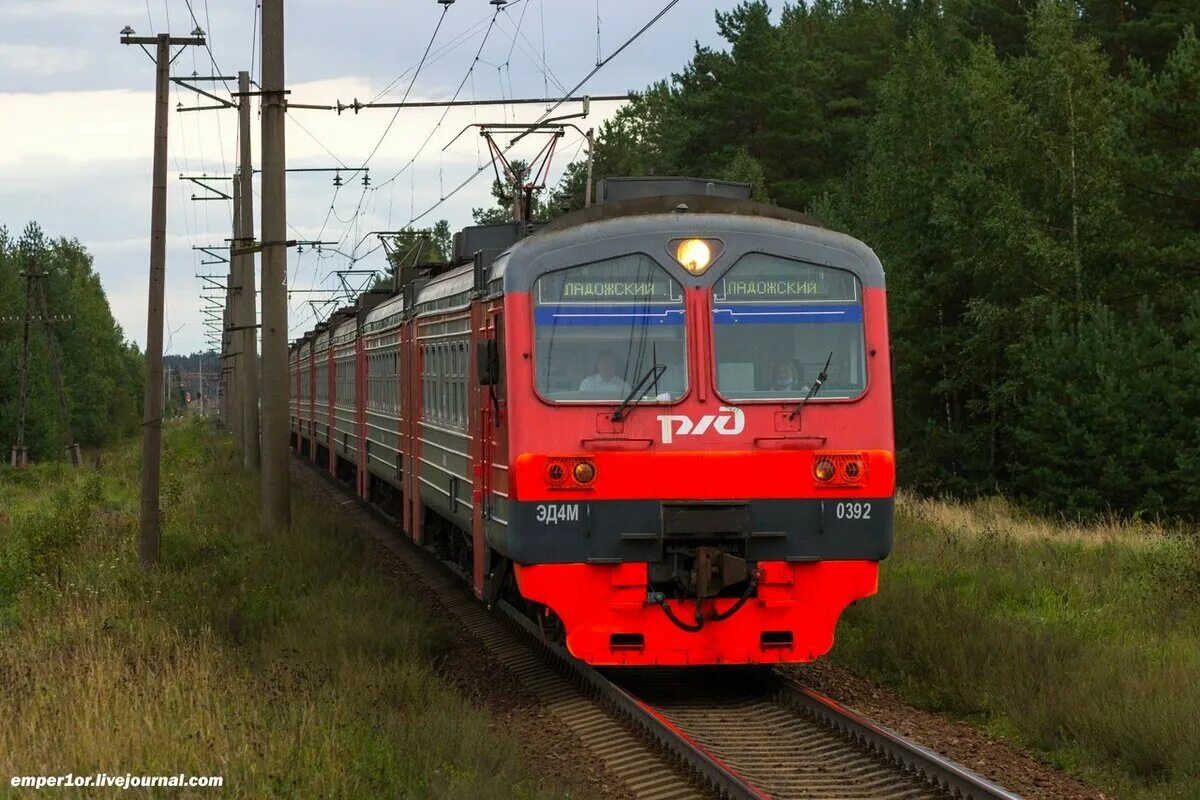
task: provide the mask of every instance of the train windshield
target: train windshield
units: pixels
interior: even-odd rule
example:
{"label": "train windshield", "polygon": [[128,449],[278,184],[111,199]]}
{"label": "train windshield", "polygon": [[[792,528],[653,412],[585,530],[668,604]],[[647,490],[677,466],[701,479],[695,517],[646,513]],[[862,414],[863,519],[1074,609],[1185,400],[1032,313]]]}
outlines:
{"label": "train windshield", "polygon": [[639,402],[670,402],[680,397],[687,390],[685,305],[682,286],[651,258],[640,253],[559,270],[540,276],[534,287],[536,389],[546,399],[558,402],[622,402],[648,373],[655,377],[647,381]]}
{"label": "train windshield", "polygon": [[828,361],[827,379],[821,387],[817,399],[850,398],[860,395],[866,388],[865,350],[861,285],[853,273],[758,253],[744,255],[713,287],[712,319],[718,393],[730,400],[802,400]]}

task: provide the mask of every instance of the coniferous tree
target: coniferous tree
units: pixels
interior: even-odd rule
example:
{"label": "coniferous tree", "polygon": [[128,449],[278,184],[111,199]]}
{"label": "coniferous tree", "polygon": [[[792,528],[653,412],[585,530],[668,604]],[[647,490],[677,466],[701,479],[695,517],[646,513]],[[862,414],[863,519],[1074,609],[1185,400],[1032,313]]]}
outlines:
{"label": "coniferous tree", "polygon": [[[22,326],[19,321],[25,312],[25,279],[19,274],[28,268],[44,274],[40,279],[50,315],[61,319],[49,325],[51,340],[57,349],[74,440],[83,445],[98,445],[136,432],[140,423],[143,377],[142,359],[136,348],[125,341],[120,327],[116,324],[89,254],[77,241],[63,239],[49,240],[37,223],[30,223],[16,242],[0,227],[0,316],[10,321],[0,323],[0,434],[5,451],[15,441],[18,413]],[[26,420],[26,442],[32,460],[61,459],[66,438],[51,369],[49,343],[40,323],[31,325],[28,369],[29,393]],[[42,311],[36,304],[31,313],[40,317]]]}
{"label": "coniferous tree", "polygon": [[1178,298],[1187,294],[1179,289],[1200,289],[1200,101],[1200,42],[1193,27],[1187,28],[1160,72],[1155,73],[1144,63],[1134,63],[1129,81],[1122,84],[1120,97],[1129,110],[1119,136],[1118,148],[1123,158],[1120,177],[1127,215],[1139,221],[1123,248],[1126,259],[1150,265],[1154,271],[1143,288],[1154,293],[1158,301],[1168,307],[1176,307]]}

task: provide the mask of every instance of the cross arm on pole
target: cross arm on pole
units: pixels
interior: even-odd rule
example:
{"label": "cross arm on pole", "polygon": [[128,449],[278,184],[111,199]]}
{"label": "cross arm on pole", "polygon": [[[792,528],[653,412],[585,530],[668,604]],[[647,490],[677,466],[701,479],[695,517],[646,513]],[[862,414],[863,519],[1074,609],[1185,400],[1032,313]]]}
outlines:
{"label": "cross arm on pole", "polygon": [[193,194],[191,200],[232,200],[231,195],[207,183],[208,181],[231,180],[229,177],[209,176],[189,176],[180,174],[179,178],[193,183],[213,193],[216,196],[198,196]]}
{"label": "cross arm on pole", "polygon": [[187,46],[191,45],[202,46],[206,44],[206,40],[204,36],[173,37],[167,34],[160,34],[156,36],[138,36],[122,33],[120,41],[124,45],[157,45],[164,37],[170,46]]}
{"label": "cross arm on pole", "polygon": [[174,77],[170,80],[176,84],[190,90],[221,104],[218,108],[237,108],[236,104],[200,88],[192,85],[182,78]]}
{"label": "cross arm on pole", "polygon": [[217,260],[209,262],[202,262],[202,264],[223,263],[228,263],[228,258],[215,246],[193,246],[193,250],[197,250],[202,252]]}

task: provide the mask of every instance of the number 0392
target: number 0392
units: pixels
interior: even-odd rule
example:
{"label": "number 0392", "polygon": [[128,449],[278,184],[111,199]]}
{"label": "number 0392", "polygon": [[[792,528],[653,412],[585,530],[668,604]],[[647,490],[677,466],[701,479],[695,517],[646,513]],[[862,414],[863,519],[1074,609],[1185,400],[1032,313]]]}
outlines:
{"label": "number 0392", "polygon": [[867,520],[871,518],[871,504],[868,502],[837,502],[835,512],[836,518],[840,520]]}

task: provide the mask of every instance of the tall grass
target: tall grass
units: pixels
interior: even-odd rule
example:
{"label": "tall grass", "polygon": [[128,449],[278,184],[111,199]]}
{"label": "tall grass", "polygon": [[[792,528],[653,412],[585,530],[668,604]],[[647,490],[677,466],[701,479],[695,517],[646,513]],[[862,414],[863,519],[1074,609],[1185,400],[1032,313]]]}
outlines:
{"label": "tall grass", "polygon": [[540,797],[563,794],[532,779],[517,747],[485,714],[445,688],[434,666],[449,647],[446,634],[371,566],[357,537],[338,533],[330,511],[301,502],[295,511],[296,528],[285,538],[265,539],[258,533],[256,486],[240,472],[225,442],[196,425],[171,426],[166,437],[162,501],[164,512],[162,565],[147,576],[135,563],[137,453],[132,446],[111,454],[100,473],[45,469],[0,478],[0,731],[0,793],[9,791],[7,775],[76,773],[223,775],[229,797]]}
{"label": "tall grass", "polygon": [[1194,532],[1170,532],[1147,525],[1110,522],[1090,527],[1064,526],[1028,517],[997,500],[963,506],[904,498],[899,508],[895,552],[882,569],[880,595],[849,610],[832,658],[894,687],[917,704],[977,720],[991,731],[1031,748],[1117,796],[1150,800],[1200,797],[1200,545]]}

